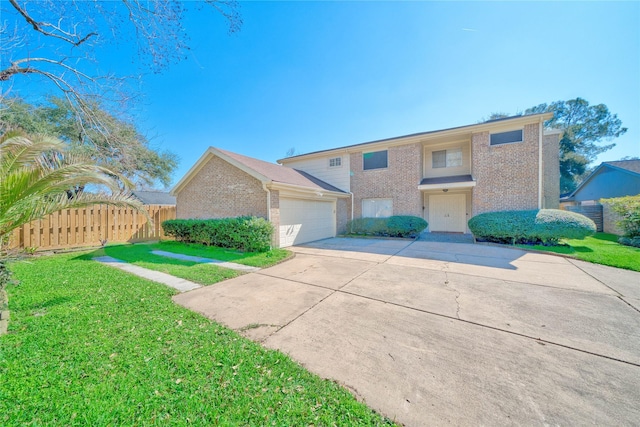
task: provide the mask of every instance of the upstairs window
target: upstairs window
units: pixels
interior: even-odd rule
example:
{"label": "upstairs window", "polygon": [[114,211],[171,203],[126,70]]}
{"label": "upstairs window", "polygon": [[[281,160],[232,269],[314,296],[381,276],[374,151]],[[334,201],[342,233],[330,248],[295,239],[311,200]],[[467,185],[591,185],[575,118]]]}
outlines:
{"label": "upstairs window", "polygon": [[505,132],[495,133],[490,135],[490,145],[498,145],[510,143],[517,143],[523,141],[523,130],[521,129],[519,130],[509,131]]}
{"label": "upstairs window", "polygon": [[336,167],[341,167],[341,157],[338,157],[334,158],[330,158],[329,161],[329,167],[333,168]]}
{"label": "upstairs window", "polygon": [[363,170],[382,169],[388,167],[388,156],[387,150],[382,151],[374,152],[363,153]]}
{"label": "upstairs window", "polygon": [[432,151],[432,168],[438,168],[459,167],[463,165],[462,158],[462,149],[460,148],[453,149],[436,151]]}

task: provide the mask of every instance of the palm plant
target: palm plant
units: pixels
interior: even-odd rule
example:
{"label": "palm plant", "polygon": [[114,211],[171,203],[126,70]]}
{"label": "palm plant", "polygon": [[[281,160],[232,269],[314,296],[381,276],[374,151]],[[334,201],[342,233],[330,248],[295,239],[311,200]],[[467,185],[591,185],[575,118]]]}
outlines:
{"label": "palm plant", "polygon": [[[6,244],[13,230],[25,224],[62,209],[82,207],[95,204],[108,204],[132,208],[145,213],[140,202],[118,187],[119,182],[129,182],[110,170],[97,164],[88,158],[67,152],[65,143],[56,138],[40,135],[26,136],[14,131],[9,131],[0,137],[0,244]],[[111,191],[89,192],[72,190],[93,184]]]}

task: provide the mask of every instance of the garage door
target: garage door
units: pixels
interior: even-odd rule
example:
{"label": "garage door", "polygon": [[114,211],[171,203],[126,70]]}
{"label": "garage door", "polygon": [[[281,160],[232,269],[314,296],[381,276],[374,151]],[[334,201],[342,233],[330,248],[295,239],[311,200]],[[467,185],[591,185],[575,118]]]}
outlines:
{"label": "garage door", "polygon": [[466,198],[465,194],[453,194],[449,195],[429,195],[429,230],[433,232],[460,232],[464,233],[466,230]]}
{"label": "garage door", "polygon": [[320,201],[286,198],[280,198],[280,246],[285,247],[304,243],[331,237],[335,237],[336,227],[335,201]]}

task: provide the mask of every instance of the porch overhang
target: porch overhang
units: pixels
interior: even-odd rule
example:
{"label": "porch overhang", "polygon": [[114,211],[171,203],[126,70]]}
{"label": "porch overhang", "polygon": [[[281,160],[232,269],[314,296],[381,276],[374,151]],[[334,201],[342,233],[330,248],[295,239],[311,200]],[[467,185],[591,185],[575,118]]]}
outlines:
{"label": "porch overhang", "polygon": [[476,182],[471,175],[458,175],[460,176],[455,176],[431,178],[423,178],[417,188],[422,191],[429,190],[463,189],[469,189],[476,186]]}

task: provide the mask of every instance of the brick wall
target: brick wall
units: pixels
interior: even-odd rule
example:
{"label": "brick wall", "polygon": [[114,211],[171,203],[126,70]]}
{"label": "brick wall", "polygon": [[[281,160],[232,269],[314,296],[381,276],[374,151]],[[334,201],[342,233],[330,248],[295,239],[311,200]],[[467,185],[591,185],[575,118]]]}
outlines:
{"label": "brick wall", "polygon": [[421,194],[418,188],[422,175],[422,148],[420,144],[410,144],[388,148],[388,165],[387,169],[363,170],[363,163],[362,152],[350,154],[350,163],[352,175],[351,180],[351,191],[355,194],[354,205],[354,218],[362,217],[362,200],[369,198],[388,198],[393,200],[393,215],[409,215],[422,216],[422,205]]}
{"label": "brick wall", "polygon": [[336,234],[344,234],[346,231],[346,227],[347,223],[350,218],[350,214],[351,198],[338,198],[336,204]]}
{"label": "brick wall", "polygon": [[177,194],[177,218],[216,218],[233,217],[243,215],[251,215],[267,218],[267,195],[260,181],[216,156],[212,156],[200,170]]}
{"label": "brick wall", "polygon": [[605,233],[609,233],[614,234],[621,236],[624,234],[623,230],[618,227],[616,223],[620,220],[620,216],[611,210],[610,205],[603,203],[602,206],[602,221],[603,225],[602,229]]}
{"label": "brick wall", "polygon": [[505,144],[494,146],[489,146],[489,132],[473,133],[472,140],[473,175],[476,180],[476,186],[473,191],[473,216],[483,212],[494,211],[533,209],[538,208],[538,142],[539,128],[538,123],[524,126],[524,141],[520,143]]}
{"label": "brick wall", "polygon": [[543,208],[550,209],[559,209],[560,187],[559,147],[559,134],[543,135]]}

